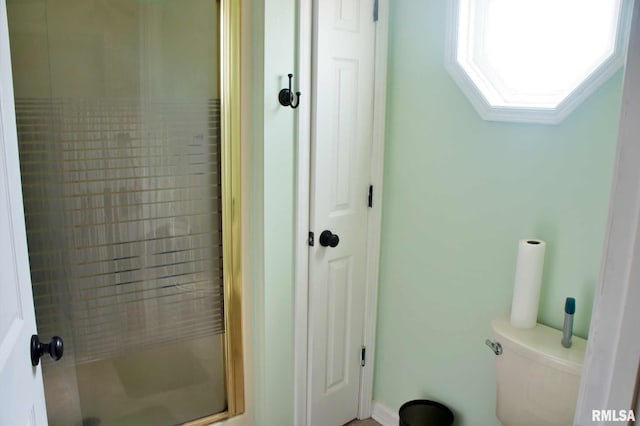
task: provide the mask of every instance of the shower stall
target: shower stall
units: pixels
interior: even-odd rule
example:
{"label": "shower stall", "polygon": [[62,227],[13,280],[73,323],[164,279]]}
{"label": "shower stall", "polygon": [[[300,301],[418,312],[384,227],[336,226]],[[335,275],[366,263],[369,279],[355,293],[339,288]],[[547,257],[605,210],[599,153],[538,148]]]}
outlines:
{"label": "shower stall", "polygon": [[49,425],[55,426],[134,426],[182,424],[227,410],[222,216],[220,61],[220,2],[209,0],[7,0],[18,135],[29,254],[38,332],[45,339],[57,334],[64,339],[65,355],[58,363],[42,358]]}

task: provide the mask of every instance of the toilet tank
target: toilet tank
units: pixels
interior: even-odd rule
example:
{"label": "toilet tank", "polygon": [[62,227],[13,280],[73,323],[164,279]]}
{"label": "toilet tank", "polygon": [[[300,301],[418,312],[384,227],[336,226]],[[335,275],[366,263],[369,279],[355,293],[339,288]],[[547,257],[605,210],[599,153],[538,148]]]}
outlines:
{"label": "toilet tank", "polygon": [[499,420],[506,426],[572,426],[573,422],[581,373],[586,347],[586,340],[575,336],[571,348],[567,349],[561,345],[562,332],[538,323],[533,329],[517,329],[511,326],[509,316],[493,320],[492,325],[495,341],[501,344],[503,351],[496,359],[497,380],[496,413]]}

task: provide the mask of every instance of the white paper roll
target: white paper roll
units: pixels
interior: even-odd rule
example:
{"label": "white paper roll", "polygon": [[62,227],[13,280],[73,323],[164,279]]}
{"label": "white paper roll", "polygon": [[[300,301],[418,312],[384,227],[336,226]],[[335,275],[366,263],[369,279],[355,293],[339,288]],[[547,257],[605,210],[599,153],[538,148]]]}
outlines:
{"label": "white paper roll", "polygon": [[546,243],[544,241],[528,239],[530,240],[521,240],[519,244],[511,312],[511,325],[516,328],[527,329],[535,327],[537,319]]}

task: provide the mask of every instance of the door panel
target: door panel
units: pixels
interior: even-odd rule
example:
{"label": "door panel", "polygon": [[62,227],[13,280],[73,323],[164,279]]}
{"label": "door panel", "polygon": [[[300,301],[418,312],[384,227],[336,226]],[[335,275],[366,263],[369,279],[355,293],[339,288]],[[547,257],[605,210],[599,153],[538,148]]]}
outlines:
{"label": "door panel", "polygon": [[[315,57],[313,90],[311,190],[310,225],[316,236],[315,245],[310,248],[309,281],[309,368],[308,419],[311,426],[334,426],[343,424],[357,417],[360,377],[360,357],[363,338],[368,207],[367,200],[369,177],[373,100],[373,59],[375,28],[372,17],[373,0],[333,0],[317,2],[315,6]],[[340,237],[337,247],[325,247],[320,244],[319,237],[323,230],[329,230]]]}
{"label": "door panel", "polygon": [[335,391],[338,387],[347,385],[350,364],[348,351],[349,335],[350,293],[352,289],[351,270],[351,256],[333,260],[328,264],[329,274],[328,280],[326,285],[327,289],[327,344],[326,370],[327,384],[325,394]]}
{"label": "door panel", "polygon": [[0,285],[0,425],[47,425],[42,380],[41,367],[32,367],[28,349],[31,335],[36,333],[36,329],[28,262],[17,149],[17,143],[7,24],[6,8],[4,0],[0,0],[0,233],[0,270],[2,274]]}
{"label": "door panel", "polygon": [[335,167],[335,171],[329,174],[333,182],[331,190],[331,199],[333,208],[330,213],[333,217],[337,214],[350,214],[349,210],[353,208],[352,202],[358,202],[362,199],[353,200],[354,190],[353,185],[359,182],[352,180],[352,172],[357,172],[352,170],[354,151],[358,148],[351,142],[357,139],[357,102],[358,62],[353,60],[334,59],[332,65],[333,83],[336,89],[332,120],[336,133],[334,138],[328,138],[333,154],[330,165]]}

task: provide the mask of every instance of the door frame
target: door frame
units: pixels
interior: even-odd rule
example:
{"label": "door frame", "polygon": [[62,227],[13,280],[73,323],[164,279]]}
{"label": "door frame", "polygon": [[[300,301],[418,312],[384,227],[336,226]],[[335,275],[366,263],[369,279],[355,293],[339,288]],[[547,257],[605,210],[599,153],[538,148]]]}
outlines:
{"label": "door frame", "polygon": [[[310,96],[312,84],[313,26],[314,0],[297,0],[297,17],[296,40],[298,86],[303,95],[296,117],[296,197],[294,258],[294,425],[307,425],[307,407],[309,367],[308,363],[309,259],[308,235],[310,230],[309,216],[310,212],[311,114]],[[378,0],[378,15],[375,38],[373,124],[369,179],[374,188],[373,203],[368,215],[368,230],[365,292],[365,317],[363,335],[363,343],[366,348],[366,366],[361,369],[361,374],[358,411],[358,418],[369,418],[372,412],[378,285],[382,206],[386,100],[389,0]]]}
{"label": "door frame", "polygon": [[602,263],[593,309],[588,342],[574,423],[578,425],[603,424],[592,420],[592,410],[628,410],[638,407],[635,398],[636,383],[640,353],[637,325],[640,321],[640,222],[640,145],[638,141],[640,134],[640,26],[640,1],[635,1],[626,63],[616,157],[611,188],[608,219]]}
{"label": "door frame", "polygon": [[9,310],[10,316],[6,318],[6,328],[0,331],[0,407],[0,423],[17,421],[21,417],[24,424],[43,425],[47,423],[46,405],[43,384],[42,363],[32,366],[27,348],[31,335],[37,334],[37,327],[33,302],[33,295],[28,253],[17,136],[17,127],[15,111],[15,98],[12,81],[12,68],[8,24],[8,13],[5,0],[0,1],[0,172],[3,176],[0,180],[0,193],[4,198],[0,207],[6,217],[6,226],[1,226],[6,239],[2,252],[9,257],[9,273],[4,275],[0,286],[14,287],[13,295],[8,297],[9,300],[0,302],[1,309]]}

